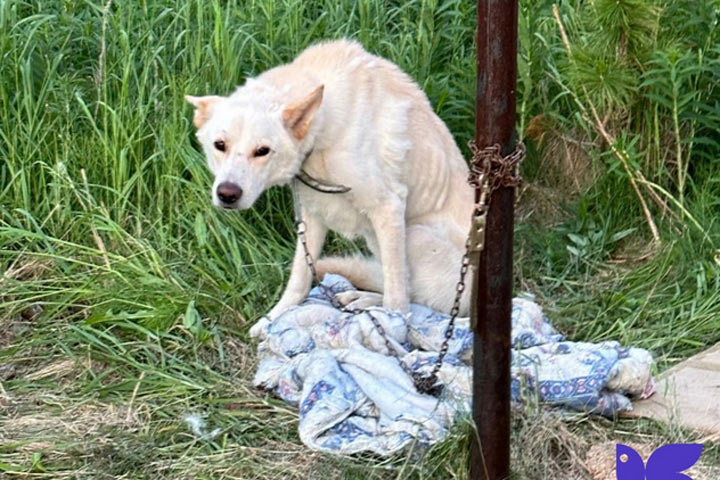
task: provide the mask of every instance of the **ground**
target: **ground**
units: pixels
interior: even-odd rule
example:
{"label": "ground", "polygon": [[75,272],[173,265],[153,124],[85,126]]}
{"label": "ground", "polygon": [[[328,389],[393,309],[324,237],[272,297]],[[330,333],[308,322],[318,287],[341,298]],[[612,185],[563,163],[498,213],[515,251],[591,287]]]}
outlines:
{"label": "ground", "polygon": [[[287,276],[293,245],[291,196],[283,189],[269,190],[252,210],[240,214],[215,210],[209,202],[210,177],[195,139],[185,94],[228,93],[246,78],[289,59],[317,39],[347,36],[399,64],[418,81],[463,148],[473,133],[474,80],[474,3],[462,1],[298,0],[198,1],[0,2],[0,414],[0,476],[11,478],[173,479],[368,478],[465,478],[470,426],[464,423],[442,444],[390,458],[367,456],[339,457],[309,452],[296,437],[297,410],[251,387],[256,358],[248,327],[277,300]],[[521,0],[517,134],[529,147],[516,215],[515,290],[533,292],[558,328],[574,340],[614,340],[652,350],[660,371],[720,341],[720,144],[716,135],[720,128],[720,45],[717,2],[612,0],[577,1]],[[640,452],[671,442],[704,442],[699,477],[716,478],[720,463],[719,439],[644,420],[602,419],[530,405],[513,416],[513,472],[517,479],[586,479],[605,468],[616,442],[634,444]],[[218,435],[211,439],[194,434],[184,418],[199,414]],[[352,251],[363,248],[332,237],[329,252]]]}

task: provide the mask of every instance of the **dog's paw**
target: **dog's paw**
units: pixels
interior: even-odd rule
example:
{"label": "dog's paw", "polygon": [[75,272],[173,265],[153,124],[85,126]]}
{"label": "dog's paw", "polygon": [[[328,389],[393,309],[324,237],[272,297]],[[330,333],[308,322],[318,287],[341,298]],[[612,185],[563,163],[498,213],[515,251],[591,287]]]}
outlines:
{"label": "dog's paw", "polygon": [[382,294],[374,292],[362,291],[353,290],[339,293],[335,295],[336,300],[345,307],[352,310],[363,310],[370,307],[382,305],[383,301],[383,297]]}
{"label": "dog's paw", "polygon": [[270,324],[284,313],[295,306],[295,304],[289,304],[281,301],[272,308],[268,313],[258,320],[254,326],[249,331],[251,337],[263,340],[266,336],[267,329]]}
{"label": "dog's paw", "polygon": [[256,338],[260,340],[265,339],[267,332],[267,327],[271,324],[271,320],[268,316],[264,316],[259,320],[250,328],[249,333],[252,338]]}
{"label": "dog's paw", "polygon": [[271,321],[273,321],[278,318],[284,313],[288,310],[298,305],[297,303],[283,302],[282,301],[277,304],[267,313],[266,317]]}

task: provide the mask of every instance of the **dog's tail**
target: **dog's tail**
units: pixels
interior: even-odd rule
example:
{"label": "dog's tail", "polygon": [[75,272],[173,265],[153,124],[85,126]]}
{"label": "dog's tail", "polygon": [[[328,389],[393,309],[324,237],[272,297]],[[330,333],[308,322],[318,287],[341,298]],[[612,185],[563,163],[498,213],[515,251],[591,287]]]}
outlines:
{"label": "dog's tail", "polygon": [[349,280],[357,289],[378,292],[382,292],[382,272],[381,265],[376,260],[358,255],[356,256],[343,257],[333,256],[320,258],[316,263],[316,270],[321,280],[326,273],[332,273],[341,275]]}

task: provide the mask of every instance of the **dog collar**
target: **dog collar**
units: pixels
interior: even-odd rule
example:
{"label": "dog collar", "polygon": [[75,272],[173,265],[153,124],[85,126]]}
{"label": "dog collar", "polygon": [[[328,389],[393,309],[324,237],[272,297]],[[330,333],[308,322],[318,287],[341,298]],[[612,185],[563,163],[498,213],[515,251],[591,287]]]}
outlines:
{"label": "dog collar", "polygon": [[[296,174],[295,178],[305,185],[314,190],[323,193],[333,194],[346,193],[352,189],[343,185],[334,185],[315,178],[309,174],[301,167],[300,171]],[[312,153],[311,149],[306,155],[303,164],[304,164]]]}
{"label": "dog collar", "polygon": [[295,177],[297,179],[305,185],[318,192],[332,194],[345,193],[349,192],[352,188],[341,185],[333,185],[317,179],[313,177],[303,170],[301,169]]}

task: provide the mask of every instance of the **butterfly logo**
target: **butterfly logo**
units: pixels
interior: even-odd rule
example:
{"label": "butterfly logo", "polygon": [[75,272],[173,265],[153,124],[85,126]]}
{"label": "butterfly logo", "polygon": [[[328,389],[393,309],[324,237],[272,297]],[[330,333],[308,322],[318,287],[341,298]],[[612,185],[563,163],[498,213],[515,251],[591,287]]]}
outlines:
{"label": "butterfly logo", "polygon": [[660,447],[651,454],[646,465],[638,453],[631,447],[621,444],[616,445],[616,464],[617,480],[692,480],[692,478],[682,473],[697,462],[703,450],[703,444],[671,444]]}

